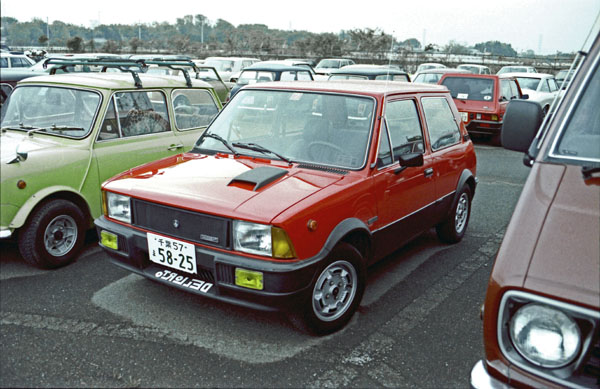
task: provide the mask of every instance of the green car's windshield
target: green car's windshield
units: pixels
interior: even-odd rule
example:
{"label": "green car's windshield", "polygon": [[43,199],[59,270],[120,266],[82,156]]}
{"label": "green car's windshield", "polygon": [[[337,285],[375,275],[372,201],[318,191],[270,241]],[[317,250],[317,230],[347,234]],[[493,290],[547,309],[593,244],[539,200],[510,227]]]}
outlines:
{"label": "green car's windshield", "polygon": [[258,90],[249,89],[240,91],[228,104],[207,130],[206,135],[200,138],[195,147],[195,152],[219,152],[232,154],[231,147],[239,154],[304,163],[333,166],[346,169],[359,169],[365,164],[375,108],[375,99],[365,97],[308,92]]}
{"label": "green car's windshield", "polygon": [[26,131],[33,129],[43,129],[42,133],[78,138],[82,138],[88,135],[91,130],[101,99],[99,94],[91,91],[50,86],[23,86],[15,89],[7,103],[2,106],[2,116],[1,127]]}

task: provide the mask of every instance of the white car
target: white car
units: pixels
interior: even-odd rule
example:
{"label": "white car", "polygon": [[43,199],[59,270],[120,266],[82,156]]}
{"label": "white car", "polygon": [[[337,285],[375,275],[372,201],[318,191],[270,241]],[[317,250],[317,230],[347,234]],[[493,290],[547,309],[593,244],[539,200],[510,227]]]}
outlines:
{"label": "white car", "polygon": [[470,73],[477,74],[491,74],[489,67],[483,65],[475,64],[462,64],[457,66],[458,69],[465,70],[469,71]]}
{"label": "white car", "polygon": [[544,115],[547,113],[554,99],[559,92],[559,87],[554,75],[543,73],[527,73],[518,72],[514,73],[504,73],[503,76],[511,76],[516,78],[523,93],[529,95],[529,100],[538,102],[542,107]]}
{"label": "white car", "polygon": [[496,74],[501,75],[499,74],[520,72],[527,73],[537,73],[537,72],[536,68],[532,66],[518,65],[510,65],[506,66],[503,66]]}
{"label": "white car", "polygon": [[323,75],[327,76],[334,70],[350,65],[354,65],[355,63],[353,60],[344,58],[327,58],[320,60],[318,64],[317,64],[314,69],[317,75]]}
{"label": "white car", "polygon": [[3,52],[0,55],[0,68],[23,68],[30,67],[36,63],[36,62],[27,56],[23,54],[15,54]]}
{"label": "white car", "polygon": [[227,82],[228,81],[235,82],[241,71],[245,68],[261,60],[257,58],[237,57],[207,57],[204,61],[203,65],[215,68],[222,79]]}

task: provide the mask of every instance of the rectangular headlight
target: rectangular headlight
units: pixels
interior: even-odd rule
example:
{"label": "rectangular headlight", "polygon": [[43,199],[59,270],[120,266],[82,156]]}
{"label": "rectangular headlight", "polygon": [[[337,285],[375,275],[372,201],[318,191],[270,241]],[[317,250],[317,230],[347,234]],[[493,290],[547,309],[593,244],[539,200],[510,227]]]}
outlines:
{"label": "rectangular headlight", "polygon": [[236,220],[233,221],[233,230],[234,249],[240,251],[258,255],[271,256],[272,254],[272,249],[271,226],[267,225],[259,224]]}
{"label": "rectangular headlight", "polygon": [[108,217],[127,223],[131,224],[131,206],[130,197],[117,194],[109,192],[106,192],[106,197],[107,209]]}

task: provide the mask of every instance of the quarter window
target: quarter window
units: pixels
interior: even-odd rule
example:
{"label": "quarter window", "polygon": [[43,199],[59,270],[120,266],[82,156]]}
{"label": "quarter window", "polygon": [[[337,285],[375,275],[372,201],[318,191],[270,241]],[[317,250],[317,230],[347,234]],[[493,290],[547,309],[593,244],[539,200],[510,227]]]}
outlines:
{"label": "quarter window", "polygon": [[437,98],[423,98],[422,103],[427,125],[432,150],[437,150],[460,142],[460,131],[447,99],[441,97]]}

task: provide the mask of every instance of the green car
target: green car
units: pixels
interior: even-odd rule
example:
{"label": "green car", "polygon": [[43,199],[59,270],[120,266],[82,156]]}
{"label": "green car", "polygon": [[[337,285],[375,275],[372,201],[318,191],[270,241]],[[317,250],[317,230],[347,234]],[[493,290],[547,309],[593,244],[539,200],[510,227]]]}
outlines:
{"label": "green car", "polygon": [[[93,226],[93,220],[102,214],[101,182],[132,167],[169,156],[176,158],[178,154],[190,149],[222,107],[220,100],[210,84],[196,79],[166,76],[147,75],[135,70],[136,66],[146,66],[138,62],[134,64],[103,64],[104,72],[60,74],[28,78],[18,84],[7,103],[2,106],[0,144],[0,238],[16,237],[21,255],[29,263],[42,268],[56,268],[72,262],[83,244],[85,232]],[[111,66],[119,68],[122,72],[105,72]]]}

